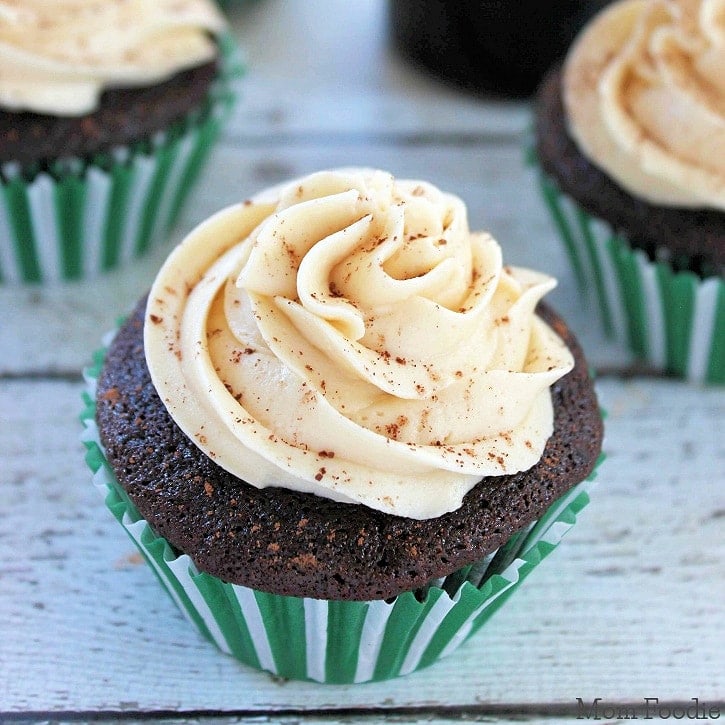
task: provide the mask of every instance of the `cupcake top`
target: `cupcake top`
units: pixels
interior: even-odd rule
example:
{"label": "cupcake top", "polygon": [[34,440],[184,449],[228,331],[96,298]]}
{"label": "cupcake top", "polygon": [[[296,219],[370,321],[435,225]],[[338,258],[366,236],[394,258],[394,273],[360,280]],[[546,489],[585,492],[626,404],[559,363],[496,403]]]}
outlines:
{"label": "cupcake top", "polygon": [[0,0],[0,106],[10,110],[27,111],[58,116],[79,116],[97,109],[102,91],[110,88],[148,86],[164,80],[182,70],[202,64],[214,58],[216,50],[211,34],[220,32],[224,26],[223,17],[211,0],[67,0],[60,4],[42,0]]}
{"label": "cupcake top", "polygon": [[500,246],[485,232],[470,232],[462,200],[421,181],[397,180],[383,171],[351,169],[320,172],[269,190],[245,202],[225,209],[193,231],[165,262],[149,294],[144,343],[151,379],[170,414],[187,436],[218,465],[256,487],[281,486],[412,518],[432,518],[459,507],[463,497],[482,477],[505,475],[528,469],[538,461],[553,428],[550,386],[573,367],[572,355],[560,339],[535,313],[536,304],[556,282],[543,274],[503,266]]}
{"label": "cupcake top", "polygon": [[568,54],[564,69],[563,95],[570,133],[584,155],[630,193],[650,203],[668,206],[725,210],[725,0],[620,0],[599,14],[581,33]]}

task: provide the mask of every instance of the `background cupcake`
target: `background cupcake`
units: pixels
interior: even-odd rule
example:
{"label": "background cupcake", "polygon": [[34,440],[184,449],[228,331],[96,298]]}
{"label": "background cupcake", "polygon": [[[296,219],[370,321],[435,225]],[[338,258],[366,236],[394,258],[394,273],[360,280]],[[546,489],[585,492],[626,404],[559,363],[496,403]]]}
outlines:
{"label": "background cupcake", "polygon": [[231,101],[230,78],[240,70],[221,15],[210,0],[131,2],[76,0],[50,5],[42,1],[0,1],[0,234],[0,280],[32,282],[79,278],[110,269],[148,249],[171,226],[214,140]]}
{"label": "background cupcake", "polygon": [[167,260],[153,286],[89,373],[92,389],[84,415],[90,464],[110,506],[180,606],[208,637],[243,661],[283,676],[327,682],[362,682],[406,674],[448,653],[484,622],[561,537],[587,499],[583,489],[600,453],[602,430],[596,398],[581,350],[559,316],[536,304],[554,282],[544,275],[503,266],[499,245],[487,234],[469,232],[463,202],[422,182],[398,181],[381,171],[341,170],[307,176],[220,212],[192,232]]}
{"label": "background cupcake", "polygon": [[389,0],[390,25],[393,42],[402,55],[439,78],[471,91],[506,97],[528,97],[533,93],[546,70],[565,53],[578,30],[608,0],[559,0],[555,3],[520,3],[479,0],[459,0],[455,3],[444,0]]}
{"label": "background cupcake", "polygon": [[699,2],[622,0],[600,13],[577,38],[562,68],[553,70],[539,90],[536,111],[536,156],[542,170],[542,191],[585,294],[596,297],[604,329],[625,339],[638,357],[659,369],[695,380],[725,383],[725,160],[725,19],[722,2],[705,0]]}

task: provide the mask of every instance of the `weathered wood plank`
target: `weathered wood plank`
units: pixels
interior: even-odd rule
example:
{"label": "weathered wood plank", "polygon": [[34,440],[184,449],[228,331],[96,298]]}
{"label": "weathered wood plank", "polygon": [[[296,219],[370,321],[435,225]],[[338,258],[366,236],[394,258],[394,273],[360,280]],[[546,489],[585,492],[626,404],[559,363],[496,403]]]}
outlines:
{"label": "weathered wood plank", "polygon": [[577,698],[640,703],[645,696],[681,702],[722,698],[722,673],[725,669],[725,526],[725,444],[721,435],[725,413],[725,392],[665,381],[624,382],[606,378],[599,383],[603,405],[609,409],[606,460],[590,506],[556,552],[483,630],[450,658],[404,679],[377,685],[334,687],[279,681],[243,667],[202,640],[179,615],[103,505],[83,464],[77,419],[80,385],[62,381],[0,381],[0,449],[3,453],[0,486],[0,711],[236,712],[313,711],[341,708],[462,706],[548,703],[574,707]]}

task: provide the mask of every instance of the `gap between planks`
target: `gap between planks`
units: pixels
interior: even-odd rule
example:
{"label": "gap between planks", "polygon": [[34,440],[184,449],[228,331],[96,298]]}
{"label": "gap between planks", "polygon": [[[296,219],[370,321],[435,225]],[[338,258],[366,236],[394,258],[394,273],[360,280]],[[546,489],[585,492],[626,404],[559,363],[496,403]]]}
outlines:
{"label": "gap between planks", "polygon": [[201,721],[206,720],[233,719],[237,722],[248,719],[256,723],[267,722],[283,723],[288,721],[309,720],[320,722],[344,722],[348,724],[393,720],[398,723],[427,721],[444,722],[467,722],[472,720],[496,723],[521,722],[560,722],[564,720],[602,720],[602,714],[614,711],[618,714],[614,719],[657,719],[658,714],[665,711],[676,713],[694,708],[706,715],[697,719],[718,719],[725,710],[725,700],[701,702],[696,698],[686,701],[671,701],[659,700],[648,705],[644,698],[639,701],[619,701],[608,699],[599,705],[598,717],[592,717],[593,704],[587,700],[565,704],[538,703],[530,704],[502,703],[484,703],[475,705],[427,706],[324,708],[300,709],[300,708],[220,710],[201,709],[187,710],[141,710],[121,709],[117,710],[0,712],[0,722],[26,722],[49,721],[59,722],[118,721],[121,717],[125,723],[136,721],[190,720]]}

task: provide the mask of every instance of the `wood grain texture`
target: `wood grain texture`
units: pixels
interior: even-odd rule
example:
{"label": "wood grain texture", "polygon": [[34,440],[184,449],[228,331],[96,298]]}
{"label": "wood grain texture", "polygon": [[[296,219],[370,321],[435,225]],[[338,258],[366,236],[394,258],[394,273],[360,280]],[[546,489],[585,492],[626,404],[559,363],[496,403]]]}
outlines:
{"label": "wood grain texture", "polygon": [[103,504],[83,464],[77,419],[80,385],[63,381],[0,382],[0,446],[5,458],[0,476],[0,683],[0,712],[44,711],[119,712],[316,712],[346,708],[480,708],[503,703],[522,708],[543,703],[574,709],[577,697],[634,703],[653,695],[669,701],[722,699],[725,664],[725,606],[721,591],[725,569],[725,479],[725,445],[720,434],[725,413],[725,392],[662,381],[622,381],[613,378],[599,381],[602,402],[609,411],[605,461],[590,505],[560,547],[486,627],[451,657],[422,672],[388,683],[343,687],[286,682],[252,671],[216,651],[183,620]]}

